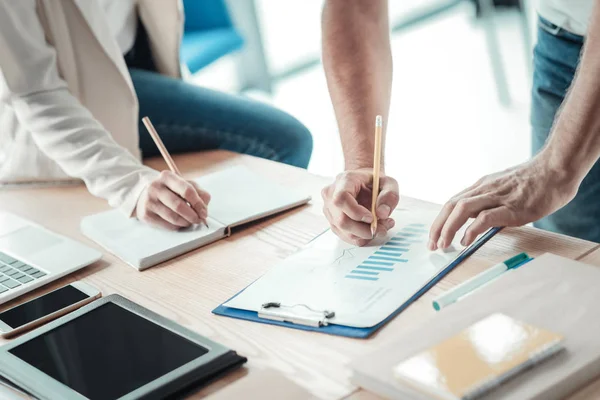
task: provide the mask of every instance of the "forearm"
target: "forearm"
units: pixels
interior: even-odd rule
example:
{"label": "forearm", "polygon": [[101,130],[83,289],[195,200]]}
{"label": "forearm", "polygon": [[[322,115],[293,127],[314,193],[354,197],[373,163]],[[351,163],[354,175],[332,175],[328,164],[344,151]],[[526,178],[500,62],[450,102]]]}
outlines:
{"label": "forearm", "polygon": [[90,192],[99,197],[107,199],[112,206],[118,207],[128,214],[132,212],[139,195],[149,182],[158,176],[158,172],[144,166],[124,148],[118,145],[97,120],[65,89],[59,89],[50,92],[38,93],[12,99],[12,105],[19,119],[31,133],[36,144],[46,155],[52,159],[69,175],[84,180]]}
{"label": "forearm", "polygon": [[381,114],[384,118],[384,130],[386,125],[391,95],[392,71],[392,61],[389,34],[388,7],[387,0],[327,0],[324,6],[322,20],[323,42],[323,61],[329,90],[335,112],[344,152],[346,170],[373,166],[374,124],[376,115]]}
{"label": "forearm", "polygon": [[600,11],[600,7],[595,5],[580,64],[576,76],[557,118],[550,138],[541,155],[547,158],[551,165],[559,172],[565,174],[567,179],[582,180],[600,156],[600,73]]}

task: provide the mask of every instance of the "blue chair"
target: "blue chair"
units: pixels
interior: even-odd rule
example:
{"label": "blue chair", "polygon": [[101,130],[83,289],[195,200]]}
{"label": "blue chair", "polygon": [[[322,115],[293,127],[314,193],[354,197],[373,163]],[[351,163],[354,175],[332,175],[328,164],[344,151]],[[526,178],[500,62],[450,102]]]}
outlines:
{"label": "blue chair", "polygon": [[233,25],[224,0],[183,0],[185,23],[180,56],[182,61],[189,69],[192,74],[207,66],[218,59],[243,47],[244,40]]}

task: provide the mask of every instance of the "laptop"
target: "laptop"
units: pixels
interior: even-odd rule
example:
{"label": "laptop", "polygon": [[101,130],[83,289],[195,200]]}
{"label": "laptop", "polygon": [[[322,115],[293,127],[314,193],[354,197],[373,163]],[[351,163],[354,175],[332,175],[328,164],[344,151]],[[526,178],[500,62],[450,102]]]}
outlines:
{"label": "laptop", "polygon": [[91,264],[100,259],[102,255],[97,251],[73,240],[50,231],[39,225],[11,213],[0,211],[0,304],[8,301]]}

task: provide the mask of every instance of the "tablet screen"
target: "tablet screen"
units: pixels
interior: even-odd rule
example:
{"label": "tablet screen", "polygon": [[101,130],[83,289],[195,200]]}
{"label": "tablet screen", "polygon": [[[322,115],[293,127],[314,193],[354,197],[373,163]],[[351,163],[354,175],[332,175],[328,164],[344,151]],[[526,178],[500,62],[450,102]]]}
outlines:
{"label": "tablet screen", "polygon": [[195,359],[207,353],[207,349],[140,316],[113,303],[109,302],[81,316],[10,350],[12,354],[91,400],[106,400],[119,398]]}

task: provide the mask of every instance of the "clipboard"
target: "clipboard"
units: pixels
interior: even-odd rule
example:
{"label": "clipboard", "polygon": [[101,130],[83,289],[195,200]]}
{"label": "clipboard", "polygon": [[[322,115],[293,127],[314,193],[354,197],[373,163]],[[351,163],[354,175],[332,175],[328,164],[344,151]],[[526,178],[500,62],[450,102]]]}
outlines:
{"label": "clipboard", "polygon": [[[420,289],[385,319],[379,323],[371,327],[365,328],[359,328],[327,323],[327,313],[332,311],[320,311],[310,310],[317,316],[309,323],[297,320],[292,322],[293,318],[286,319],[283,313],[278,320],[259,316],[259,312],[237,309],[220,305],[212,311],[213,314],[228,317],[302,330],[319,332],[332,335],[361,339],[365,339],[369,337],[422,296],[465,260],[473,254],[501,230],[503,227],[496,227],[489,230],[479,238],[470,246],[466,248],[451,262],[443,269],[431,279]],[[286,314],[289,315],[292,307],[285,307]],[[242,290],[232,297],[228,301],[234,298],[244,291]],[[308,320],[305,316],[302,320]],[[268,302],[266,305],[273,304]]]}

